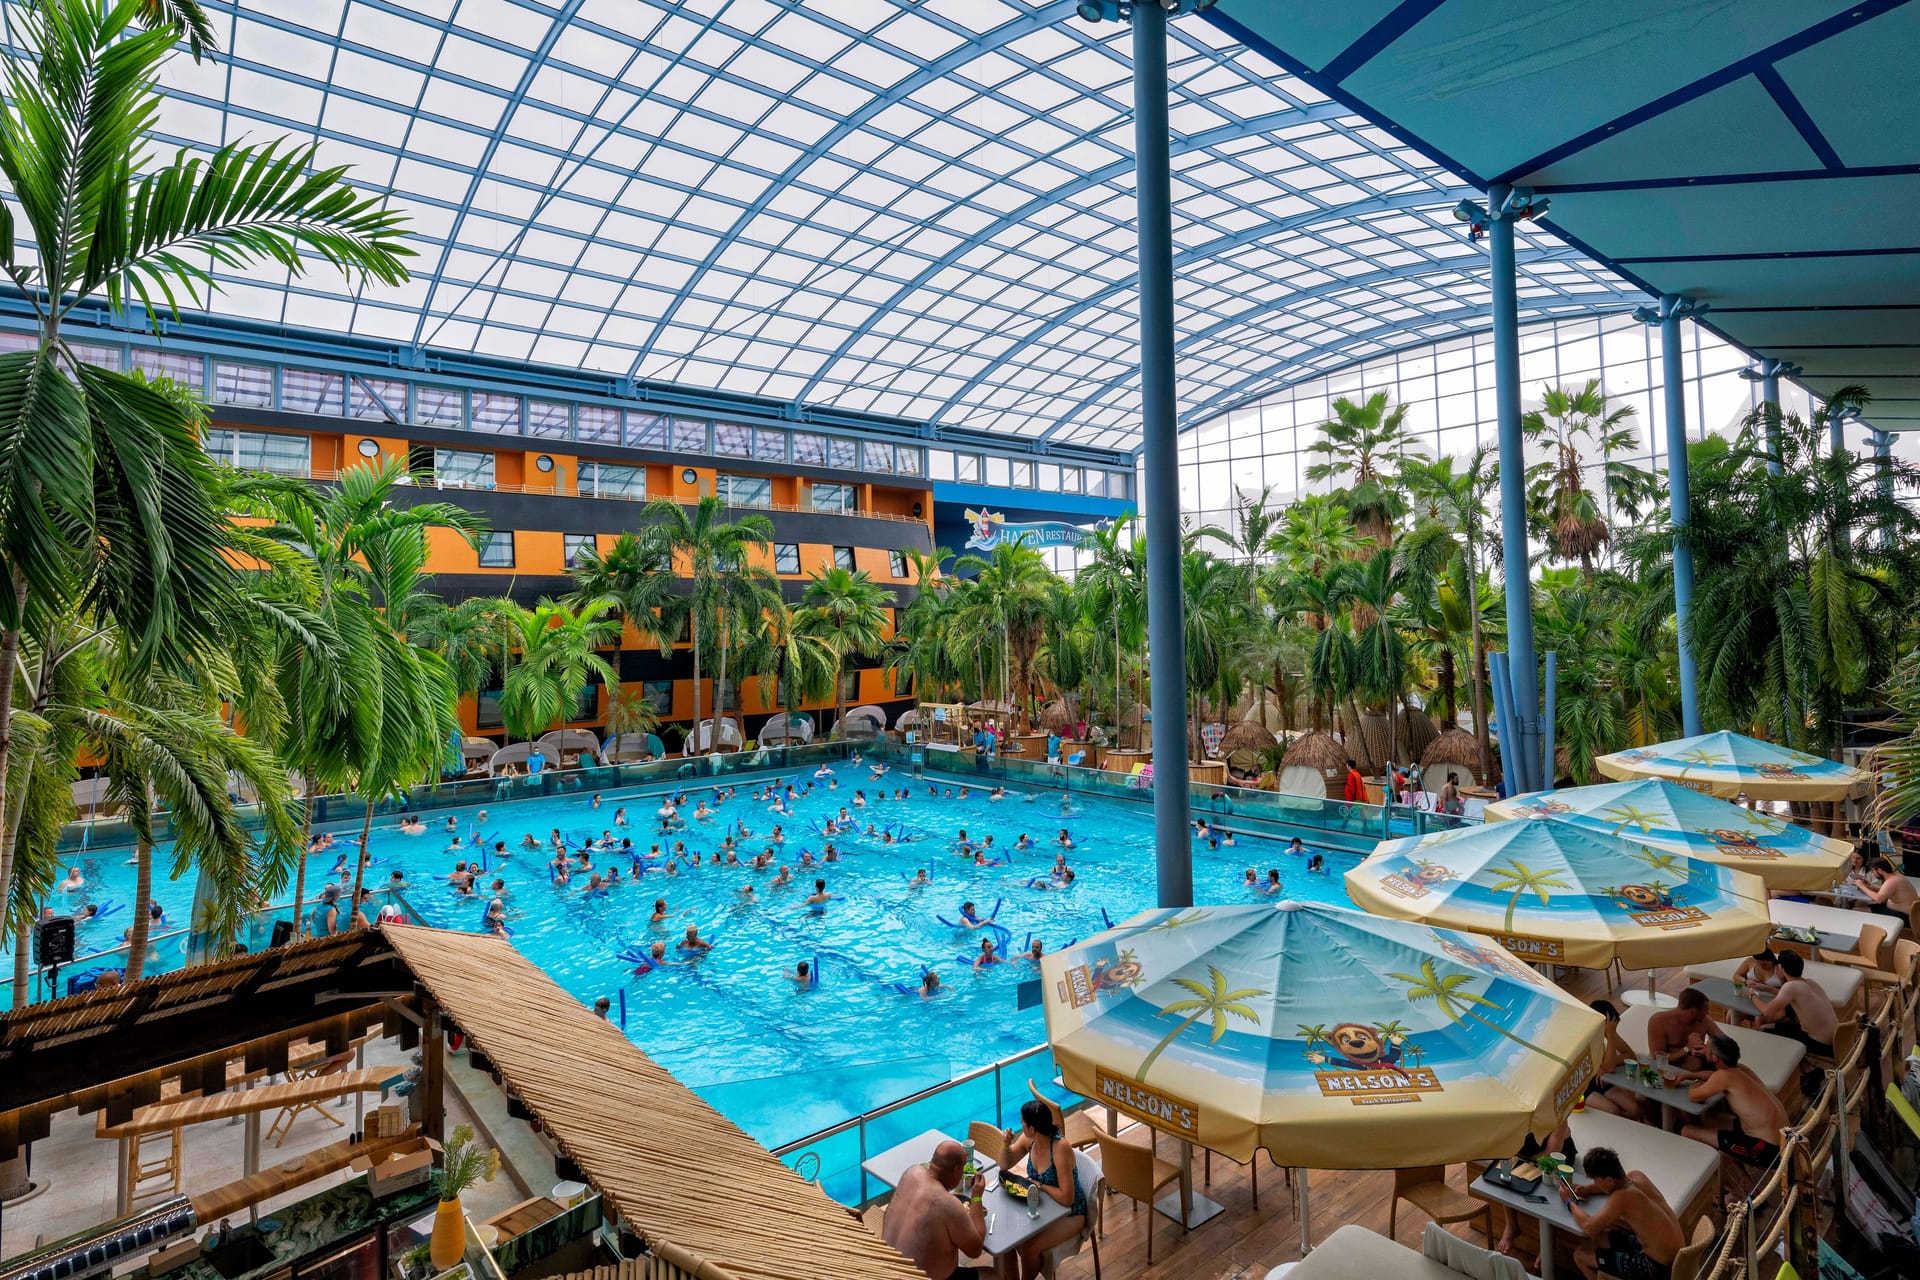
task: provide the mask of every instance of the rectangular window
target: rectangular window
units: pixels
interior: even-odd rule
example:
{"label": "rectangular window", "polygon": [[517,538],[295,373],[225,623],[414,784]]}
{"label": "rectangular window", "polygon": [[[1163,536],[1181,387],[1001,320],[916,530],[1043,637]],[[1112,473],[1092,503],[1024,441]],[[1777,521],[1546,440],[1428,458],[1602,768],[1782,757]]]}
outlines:
{"label": "rectangular window", "polygon": [[978,454],[955,454],[955,482],[977,484],[981,479],[981,459]]}
{"label": "rectangular window", "polygon": [[352,378],[349,388],[349,416],[362,420],[401,422],[404,418],[407,404],[407,383],[397,380],[356,376]]}
{"label": "rectangular window", "polygon": [[850,546],[834,546],[833,555],[835,567],[853,571],[856,567],[854,548]]}
{"label": "rectangular window", "polygon": [[489,568],[513,568],[515,563],[514,533],[510,531],[493,531],[487,534],[479,550],[479,566]]}
{"label": "rectangular window", "polygon": [[311,469],[311,445],[309,437],[292,434],[211,429],[206,434],[204,446],[210,457],[237,468],[286,476],[307,477]]}
{"label": "rectangular window", "polygon": [[840,678],[840,697],[847,702],[856,702],[859,697],[859,672],[844,672]]}
{"label": "rectangular window", "polygon": [[500,705],[502,690],[482,690],[477,694],[476,725],[480,728],[499,728],[503,726],[503,717]]}
{"label": "rectangular window", "polygon": [[563,535],[563,541],[566,567],[573,568],[578,564],[578,556],[583,551],[597,550],[596,536],[589,534],[578,534],[568,533]]}
{"label": "rectangular window", "polygon": [[664,715],[671,712],[673,697],[673,681],[646,681],[641,684],[641,696],[644,702],[656,712]]}
{"label": "rectangular window", "polygon": [[858,456],[857,441],[829,436],[828,443],[828,466],[838,470],[852,470],[858,466]]}
{"label": "rectangular window", "polygon": [[854,486],[847,484],[835,484],[815,482],[810,485],[812,510],[848,513],[856,511],[856,496]]}
{"label": "rectangular window", "polygon": [[713,450],[716,456],[736,458],[750,458],[752,454],[752,429],[744,425],[725,422],[715,422],[713,437]]}
{"label": "rectangular window", "polygon": [[774,546],[774,572],[781,574],[797,574],[801,573],[798,544],[777,542]]}
{"label": "rectangular window", "polygon": [[1060,492],[1060,469],[1058,464],[1046,463],[1039,463],[1037,467],[1037,475],[1036,480],[1037,488],[1045,492]]}
{"label": "rectangular window", "polygon": [[722,473],[715,476],[715,494],[730,505],[744,507],[766,507],[771,505],[771,480],[766,477],[745,476]]}
{"label": "rectangular window", "polygon": [[862,444],[863,463],[865,470],[871,473],[888,474],[893,473],[893,448],[891,444],[881,442],[867,441]]}
{"label": "rectangular window", "polygon": [[497,434],[520,435],[522,427],[522,405],[519,397],[496,393],[474,392],[471,398],[471,430]]}
{"label": "rectangular window", "polygon": [[792,436],[792,461],[798,464],[819,466],[825,465],[827,458],[828,440],[826,436],[809,432],[794,432]]}
{"label": "rectangular window", "polygon": [[121,369],[120,352],[117,347],[71,342],[67,344],[75,359],[82,363],[105,369],[116,370]]}
{"label": "rectangular window", "polygon": [[577,410],[577,438],[582,441],[614,444],[621,444],[621,415],[620,410],[598,406],[580,405]]}
{"label": "rectangular window", "polygon": [[905,552],[898,550],[889,551],[889,562],[891,576],[898,579],[906,578],[908,574],[908,562]]}
{"label": "rectangular window", "polygon": [[1010,467],[1009,460],[999,456],[989,455],[984,460],[984,473],[986,483],[996,487],[1006,487],[1010,480]]}
{"label": "rectangular window", "polygon": [[464,424],[464,394],[460,389],[428,386],[415,386],[413,397],[412,422],[417,425],[461,429]]}
{"label": "rectangular window", "polygon": [[927,459],[927,477],[936,481],[953,481],[955,477],[955,456],[950,450],[928,450]]}
{"label": "rectangular window", "polygon": [[1061,492],[1071,494],[1081,493],[1082,488],[1082,471],[1078,468],[1064,466],[1061,470]]}
{"label": "rectangular window", "polygon": [[288,368],[282,371],[282,409],[286,411],[338,417],[344,415],[346,403],[344,374]]}
{"label": "rectangular window", "polygon": [[216,403],[252,407],[271,408],[273,404],[273,369],[263,366],[216,361],[214,368],[214,391],[213,398]]}
{"label": "rectangular window", "polygon": [[607,463],[582,462],[580,466],[580,491],[583,496],[589,496],[641,500],[646,499],[646,476],[644,467],[626,466]]}
{"label": "rectangular window", "polygon": [[565,403],[530,399],[526,403],[526,435],[554,439],[565,439],[571,436],[571,406]]}
{"label": "rectangular window", "polygon": [[705,420],[683,418],[676,416],[672,420],[672,447],[675,452],[704,454],[709,452],[708,435],[709,422]]}
{"label": "rectangular window", "polygon": [[918,477],[923,473],[922,460],[922,450],[916,446],[897,446],[895,451],[896,473],[902,476]]}
{"label": "rectangular window", "polygon": [[1011,483],[1014,488],[1031,489],[1034,484],[1034,468],[1033,463],[1026,461],[1014,461],[1011,465]]}
{"label": "rectangular window", "polygon": [[1093,496],[1104,496],[1107,491],[1107,472],[1095,469],[1089,469],[1085,472],[1086,486],[1086,492]]}
{"label": "rectangular window", "polygon": [[757,461],[785,461],[787,457],[787,432],[779,429],[754,428],[754,456]]}
{"label": "rectangular window", "polygon": [[435,449],[433,467],[437,486],[445,488],[492,489],[496,482],[496,454],[471,450]]}
{"label": "rectangular window", "polygon": [[664,414],[629,411],[626,415],[626,444],[635,447],[665,450],[669,447],[668,420]]}
{"label": "rectangular window", "polygon": [[198,394],[204,389],[205,362],[202,356],[187,353],[167,352],[143,348],[134,348],[132,354],[133,365],[142,371],[150,381],[164,377]]}

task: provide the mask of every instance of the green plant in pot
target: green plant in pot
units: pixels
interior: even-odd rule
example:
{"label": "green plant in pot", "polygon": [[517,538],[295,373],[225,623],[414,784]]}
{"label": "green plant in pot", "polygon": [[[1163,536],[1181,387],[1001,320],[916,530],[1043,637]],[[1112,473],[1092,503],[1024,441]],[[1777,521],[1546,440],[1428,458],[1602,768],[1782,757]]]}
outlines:
{"label": "green plant in pot", "polygon": [[440,1181],[440,1197],[430,1241],[430,1258],[437,1271],[445,1271],[458,1264],[465,1254],[464,1213],[461,1197],[464,1191],[483,1181],[491,1182],[500,1165],[497,1151],[476,1142],[472,1125],[461,1124],[455,1128],[444,1150]]}

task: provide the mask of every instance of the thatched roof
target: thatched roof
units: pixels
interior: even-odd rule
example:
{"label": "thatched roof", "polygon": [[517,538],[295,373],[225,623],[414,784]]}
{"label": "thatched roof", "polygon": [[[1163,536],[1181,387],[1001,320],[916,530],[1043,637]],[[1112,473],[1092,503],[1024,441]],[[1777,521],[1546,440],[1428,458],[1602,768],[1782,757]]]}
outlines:
{"label": "thatched roof", "polygon": [[1073,725],[1075,717],[1065,701],[1058,700],[1048,704],[1041,714],[1039,722],[1040,728],[1050,733],[1063,733]]}
{"label": "thatched roof", "polygon": [[1407,705],[1401,709],[1400,740],[1400,754],[1404,759],[1418,760],[1438,735],[1439,731],[1432,717],[1421,710]]}
{"label": "thatched roof", "polygon": [[1324,776],[1335,778],[1345,775],[1347,753],[1341,743],[1330,734],[1322,732],[1309,732],[1294,739],[1287,748],[1282,761],[1283,768],[1298,765],[1313,768]]}
{"label": "thatched roof", "polygon": [[1444,772],[1449,767],[1466,770],[1476,785],[1485,785],[1488,779],[1480,771],[1480,749],[1474,736],[1455,726],[1449,726],[1439,734],[1423,753],[1420,760],[1421,768],[1431,783],[1444,780]]}
{"label": "thatched roof", "polygon": [[1277,744],[1277,738],[1266,728],[1253,720],[1244,720],[1229,727],[1218,746],[1217,754],[1223,756],[1238,751],[1257,751]]}
{"label": "thatched roof", "polygon": [[1378,776],[1383,770],[1387,752],[1386,719],[1384,715],[1376,716],[1361,712],[1359,725],[1352,725],[1346,709],[1340,708],[1336,715],[1344,757],[1351,756],[1366,776]]}
{"label": "thatched roof", "polygon": [[[448,1016],[490,1062],[510,1092],[541,1120],[548,1133],[616,1213],[651,1243],[697,1261],[693,1274],[747,1280],[785,1280],[797,1276],[860,1280],[911,1280],[922,1275],[906,1260],[634,1046],[615,1024],[594,1016],[501,938],[424,928],[388,926],[391,944]],[[725,1195],[689,1193],[690,1185],[725,1189]]]}

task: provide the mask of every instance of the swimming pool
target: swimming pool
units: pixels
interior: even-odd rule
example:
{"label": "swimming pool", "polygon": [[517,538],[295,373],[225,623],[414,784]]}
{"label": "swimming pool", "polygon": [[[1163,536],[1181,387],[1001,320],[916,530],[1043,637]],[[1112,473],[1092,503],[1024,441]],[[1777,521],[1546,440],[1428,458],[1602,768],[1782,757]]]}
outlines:
{"label": "swimming pool", "polygon": [[[975,779],[933,772],[918,781],[899,768],[876,784],[865,767],[842,761],[817,781],[808,769],[719,779],[737,794],[671,837],[702,856],[702,866],[627,882],[625,860],[598,853],[594,866],[620,865],[622,884],[593,895],[581,874],[561,888],[548,879],[549,851],[519,849],[524,834],[543,842],[554,827],[575,844],[609,831],[645,852],[657,840],[656,810],[671,784],[605,793],[597,811],[588,792],[431,811],[425,835],[403,835],[394,815],[375,818],[367,884],[376,888],[401,871],[407,901],[429,925],[478,930],[495,876],[505,880],[513,944],[583,1004],[607,995],[633,1041],[765,1144],[780,1145],[1043,1041],[1042,1010],[1018,1007],[1018,986],[1036,967],[1016,962],[976,972],[961,962],[983,935],[945,925],[971,899],[1018,951],[1036,936],[1051,951],[1154,903],[1152,814],[1143,804],[1013,787],[997,802]],[[1214,849],[1195,841],[1194,883],[1201,902],[1247,902],[1243,869],[1278,867],[1288,897],[1346,904],[1340,875],[1356,858],[1326,848],[1329,874],[1315,875],[1278,840],[1240,832],[1237,847]],[[474,849],[449,850],[444,828],[450,816],[461,839],[506,840],[514,855],[489,866],[474,896],[456,893],[445,876]],[[70,858],[89,882],[68,904],[130,897],[133,870],[117,851]],[[890,847],[874,836],[832,837],[843,860],[813,869],[801,867],[802,850],[823,854],[822,824],[844,807],[859,822],[905,839]],[[743,860],[764,849],[777,822],[786,834],[773,869],[705,865],[732,828]],[[960,830],[1003,857],[1023,833],[1038,845],[1002,866],[981,866],[951,851]],[[1062,827],[1076,843],[1066,854],[1077,876],[1070,890],[1038,891],[1026,881],[1047,875]],[[155,880],[154,897],[177,923],[191,906],[192,882]],[[82,951],[116,943],[128,919],[123,910],[82,927]],[[749,798],[777,775],[797,787],[790,817]],[[665,941],[670,965],[641,977],[621,954]],[[704,957],[682,958],[673,945],[690,923],[716,944]],[[329,880],[338,847],[308,863],[308,900]],[[929,1001],[895,988],[915,986],[931,966],[951,993]],[[821,965],[820,985],[805,988],[783,976],[801,959]],[[702,799],[714,806],[714,785],[684,783],[688,819]],[[819,875],[834,898],[817,912],[803,904]],[[780,864],[793,868],[792,886],[773,886]],[[655,900],[665,897],[669,915],[651,923]],[[623,805],[631,826],[616,829],[613,816]],[[909,883],[924,868],[928,886]]]}

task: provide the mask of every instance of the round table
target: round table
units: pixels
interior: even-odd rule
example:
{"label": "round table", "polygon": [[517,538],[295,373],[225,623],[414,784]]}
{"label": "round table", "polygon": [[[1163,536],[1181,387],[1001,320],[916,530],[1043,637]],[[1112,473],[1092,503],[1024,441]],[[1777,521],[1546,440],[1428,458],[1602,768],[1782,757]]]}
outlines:
{"label": "round table", "polygon": [[1619,997],[1622,1002],[1631,1006],[1645,1006],[1661,1009],[1674,1008],[1678,1006],[1677,997],[1645,987],[1631,987],[1620,992]]}

